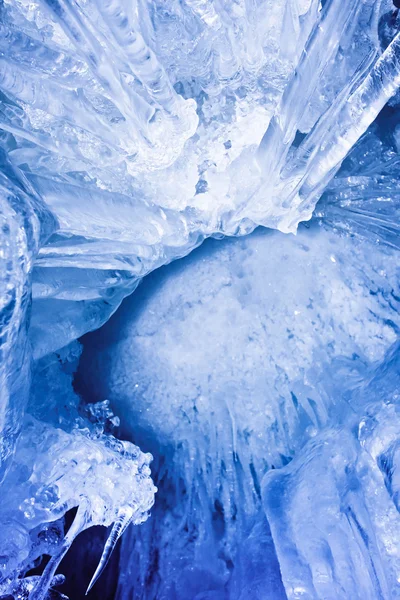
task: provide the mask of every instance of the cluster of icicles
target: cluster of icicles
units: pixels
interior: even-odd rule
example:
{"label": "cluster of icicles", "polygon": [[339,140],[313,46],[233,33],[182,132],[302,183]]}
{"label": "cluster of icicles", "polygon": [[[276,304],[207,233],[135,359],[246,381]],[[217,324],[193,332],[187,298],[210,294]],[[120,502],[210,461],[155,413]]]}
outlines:
{"label": "cluster of icicles", "polygon": [[[52,523],[63,517],[67,511],[77,508],[75,519],[63,539],[62,533],[46,548],[41,544],[38,553],[49,553],[51,558],[29,596],[33,600],[45,599],[49,588],[54,584],[54,577],[60,562],[67,552],[76,536],[85,529],[94,525],[112,526],[98,567],[90,583],[88,590],[94,585],[107,563],[118,539],[130,523],[139,524],[146,520],[154,500],[155,488],[151,479],[149,466],[152,456],[141,452],[133,443],[118,440],[110,434],[97,431],[87,423],[86,427],[79,426],[69,432],[40,422],[30,416],[25,419],[24,429],[18,441],[14,462],[4,482],[10,491],[5,500],[0,519],[2,526],[12,522],[21,540],[16,551],[13,532],[9,532],[8,548],[1,548],[9,555],[8,572],[10,587],[27,585],[24,579],[13,580],[12,566],[18,570],[25,561],[28,568],[33,559],[31,533],[36,527],[43,531]],[[10,589],[0,585],[0,592],[10,593]]]}

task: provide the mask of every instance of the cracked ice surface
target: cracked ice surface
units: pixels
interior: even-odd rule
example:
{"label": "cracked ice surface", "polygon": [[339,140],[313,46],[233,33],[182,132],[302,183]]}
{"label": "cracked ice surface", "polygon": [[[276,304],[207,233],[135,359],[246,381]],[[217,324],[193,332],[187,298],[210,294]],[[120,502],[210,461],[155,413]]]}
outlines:
{"label": "cracked ice surface", "polygon": [[[129,524],[145,521],[156,492],[149,471],[150,454],[141,452],[132,441],[154,453],[154,475],[161,490],[151,520],[125,535],[117,597],[175,600],[321,598],[391,598],[399,596],[395,540],[398,527],[396,341],[398,333],[399,100],[400,66],[400,16],[390,0],[167,0],[4,0],[0,6],[0,207],[1,213],[0,272],[0,475],[4,508],[0,514],[0,593],[6,597],[39,599],[62,597],[55,589],[64,579],[54,573],[77,533],[93,524],[113,525],[90,588],[102,571],[118,538]],[[258,232],[240,242],[211,243],[188,261],[151,278],[100,333],[86,340],[82,362],[78,337],[103,325],[148,272],[187,254],[209,236],[250,234],[257,225],[294,233],[300,222],[309,220],[322,194],[309,228],[301,227],[297,238]],[[41,577],[31,571],[43,553],[52,556]],[[73,507],[78,512],[64,537],[63,515]]]}

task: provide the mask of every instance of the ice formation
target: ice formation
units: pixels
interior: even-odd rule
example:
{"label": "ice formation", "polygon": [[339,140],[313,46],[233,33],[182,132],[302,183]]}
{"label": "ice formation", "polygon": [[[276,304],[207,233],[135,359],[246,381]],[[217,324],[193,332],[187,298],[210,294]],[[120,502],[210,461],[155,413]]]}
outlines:
{"label": "ice formation", "polygon": [[[320,434],[304,448],[301,456],[279,472],[270,473],[265,477],[263,493],[264,504],[273,534],[288,598],[399,598],[399,554],[398,549],[399,529],[398,476],[399,418],[398,394],[399,390],[398,349],[397,345],[387,358],[385,368],[379,367],[361,393],[367,398],[373,398],[373,405],[363,407],[364,417],[351,416],[344,428],[342,423]],[[323,491],[319,497],[313,493],[316,480]]]}
{"label": "ice formation", "polygon": [[[61,560],[75,538],[83,529],[95,525],[114,525],[99,566],[101,570],[116,540],[130,522],[138,524],[145,520],[153,502],[155,488],[150,477],[149,463],[151,456],[141,453],[139,449],[129,442],[122,442],[109,435],[90,435],[89,429],[75,428],[70,432],[39,422],[31,417],[27,417],[17,444],[13,463],[3,483],[1,522],[1,550],[4,562],[1,573],[2,579],[13,581],[13,573],[45,552],[53,556],[29,597],[39,599],[45,597],[49,585]],[[77,508],[76,516],[65,537],[60,535],[54,525],[41,527],[59,520],[71,508]],[[36,541],[32,535],[39,528]]]}
{"label": "ice formation", "polygon": [[[294,231],[299,220],[309,219],[316,200],[348,151],[396,89],[398,76],[396,24],[386,24],[384,53],[378,37],[379,24],[391,10],[390,2],[330,0],[321,10],[319,0],[263,2],[138,2],[102,0],[89,2],[41,1],[36,3],[11,0],[2,6],[3,50],[0,90],[4,93],[1,123],[12,162],[21,169],[59,222],[54,235],[40,251],[33,282],[34,307],[31,332],[35,357],[53,351],[103,323],[140,278],[155,267],[183,255],[208,235],[247,233],[257,224]],[[46,334],[50,310],[54,316],[51,335]]]}
{"label": "ice formation", "polygon": [[[297,237],[260,231],[240,240],[209,244],[184,261],[150,278],[103,328],[88,338],[81,364],[84,394],[95,400],[106,396],[124,417],[124,427],[140,433],[141,445],[160,444],[151,448],[154,456],[164,456],[163,477],[158,485],[170,510],[147,523],[152,532],[144,544],[139,531],[139,541],[125,540],[121,571],[151,572],[155,548],[163,548],[156,591],[144,597],[194,597],[207,586],[221,595],[225,587],[230,598],[277,598],[285,597],[265,588],[259,596],[246,595],[247,580],[235,581],[229,565],[239,564],[243,545],[248,544],[249,531],[264,524],[260,501],[263,475],[272,469],[276,478],[284,478],[295,463],[292,459],[309,440],[318,440],[328,425],[354,420],[353,413],[365,404],[352,395],[393,349],[400,325],[398,259],[384,246],[338,234],[312,220],[310,226],[300,228]],[[134,581],[126,580],[120,597],[141,597]],[[247,549],[248,559],[261,562],[264,573],[268,554],[262,560],[257,543]],[[344,436],[352,437],[352,430],[338,433],[343,453],[351,452]],[[374,597],[360,594],[342,584],[345,598]],[[311,487],[321,480],[313,470],[307,473]],[[328,465],[321,451],[316,455],[324,474]],[[303,513],[305,500],[294,498],[298,512]],[[136,545],[151,545],[147,554],[138,552]],[[314,518],[313,506],[308,507],[305,518]],[[343,470],[343,459],[338,451],[334,456]],[[326,594],[308,593],[310,598],[326,598]],[[321,509],[320,522],[329,524]],[[288,565],[289,582],[295,567]],[[293,554],[284,550],[284,559],[289,560]],[[331,598],[342,597],[332,590]],[[264,587],[271,588],[267,577]],[[298,514],[292,520],[301,522]],[[328,485],[320,490],[325,495]]]}
{"label": "ice formation", "polygon": [[[133,521],[122,541],[114,598],[152,600],[392,599],[400,596],[398,454],[398,344],[400,294],[398,280],[400,173],[400,14],[397,0],[3,0],[0,4],[0,399],[0,598],[40,600],[64,597],[59,564],[78,532],[97,524],[113,526],[92,582],[83,582],[92,598],[103,598],[97,581],[119,537]],[[186,258],[206,237],[245,236],[239,240],[212,240]]]}

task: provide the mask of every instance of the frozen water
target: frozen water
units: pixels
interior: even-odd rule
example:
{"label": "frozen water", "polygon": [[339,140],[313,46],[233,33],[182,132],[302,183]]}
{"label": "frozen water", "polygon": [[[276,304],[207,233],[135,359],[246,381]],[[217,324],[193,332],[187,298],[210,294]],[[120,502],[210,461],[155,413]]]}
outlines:
{"label": "frozen water", "polygon": [[[313,223],[310,228],[302,228],[296,237],[261,231],[239,241],[214,243],[197,252],[195,256],[154,277],[157,282],[151,291],[144,284],[105,327],[93,336],[82,366],[87,378],[88,361],[95,365],[94,375],[87,383],[95,400],[105,397],[116,403],[127,427],[131,421],[144,430],[155,430],[163,444],[191,442],[198,435],[197,452],[204,452],[204,459],[215,454],[201,442],[214,421],[217,427],[227,419],[230,425],[218,434],[230,440],[232,451],[243,457],[242,442],[258,464],[280,464],[279,454],[288,456],[300,439],[298,418],[312,428],[325,422],[338,385],[336,370],[360,371],[360,377],[370,364],[380,361],[397,336],[400,319],[397,313],[400,294],[397,256],[382,248],[340,236]],[[237,426],[255,434],[248,437],[236,433]],[[188,422],[196,422],[195,431],[187,437]]]}
{"label": "frozen water", "polygon": [[[374,404],[364,408],[365,414],[361,419],[356,416],[349,418],[345,428],[342,424],[318,436],[304,448],[302,454],[280,472],[269,473],[264,479],[263,488],[264,503],[275,541],[287,598],[363,598],[368,599],[400,597],[398,540],[400,523],[398,516],[398,450],[400,440],[398,394],[399,390],[398,349],[397,345],[387,358],[385,368],[379,368],[368,385],[361,390],[364,397],[373,399]],[[316,482],[321,493],[314,494]]]}
{"label": "frozen water", "polygon": [[[25,421],[17,445],[13,462],[5,479],[2,497],[0,551],[2,557],[1,576],[3,582],[0,592],[5,593],[12,591],[17,572],[27,570],[34,560],[44,554],[49,554],[53,557],[46,567],[43,575],[29,597],[40,599],[44,597],[62,558],[77,535],[86,528],[95,525],[109,525],[115,522],[101,565],[108,557],[110,551],[124,528],[131,522],[138,524],[145,520],[153,503],[155,490],[150,475],[149,463],[152,455],[142,453],[134,445],[97,432],[91,433],[88,428],[75,428],[70,432],[40,422],[29,416]],[[74,521],[64,538],[61,526],[57,522],[71,508],[78,508]]]}
{"label": "frozen water", "polygon": [[[37,358],[68,344],[80,335],[104,323],[123,298],[135,288],[138,278],[162,264],[187,253],[206,236],[218,233],[234,234],[249,232],[256,223],[294,232],[299,221],[309,218],[316,201],[348,151],[396,89],[398,75],[396,30],[389,1],[330,0],[321,7],[318,0],[302,0],[217,2],[192,0],[160,2],[109,0],[69,2],[65,0],[6,0],[1,7],[0,88],[3,94],[0,122],[12,163],[24,171],[38,193],[58,219],[57,232],[40,252],[34,275],[34,306],[31,337]],[[55,324],[51,333],[46,326],[50,313]]]}
{"label": "frozen water", "polygon": [[[389,0],[5,0],[0,3],[0,480],[0,596],[34,600],[62,597],[57,566],[78,532],[94,524],[113,525],[91,588],[128,523],[144,522],[155,498],[147,450],[154,454],[154,476],[160,489],[151,520],[124,535],[116,597],[152,600],[278,600],[288,598],[400,598],[398,565],[397,382],[399,205],[400,85],[400,13]],[[112,318],[119,305],[151,271],[188,254],[206,238],[250,234],[259,224],[278,231],[258,231],[240,241],[211,241],[190,257],[150,277]],[[64,515],[77,508],[73,523],[64,535]],[[99,332],[84,340],[84,354],[77,338],[106,324]],[[43,554],[51,557],[43,570],[37,566]],[[102,597],[96,585],[89,594]]]}
{"label": "frozen water", "polygon": [[[93,401],[107,397],[123,418],[123,426],[166,462],[158,467],[160,492],[168,508],[153,514],[150,533],[136,533],[124,541],[120,573],[130,570],[131,578],[124,578],[119,598],[170,598],[187,599],[187,590],[193,588],[192,598],[207,590],[234,598],[247,598],[246,586],[255,583],[246,571],[240,573],[242,545],[246,547],[247,560],[259,564],[263,574],[258,598],[284,598],[278,584],[279,579],[272,541],[264,547],[251,541],[267,535],[268,529],[259,510],[262,475],[272,468],[283,479],[286,464],[327,425],[338,424],[365,404],[364,399],[352,398],[361,381],[368,379],[395,343],[400,322],[399,307],[398,259],[388,247],[341,235],[314,221],[307,227],[302,227],[296,237],[261,230],[242,240],[209,243],[188,258],[151,277],[101,330],[87,338],[81,368],[85,395]],[[329,430],[328,438],[344,446],[335,456],[340,466],[357,458],[351,431],[336,434]],[[157,578],[150,593],[133,573],[152,573],[155,548],[162,549]],[[314,452],[322,470],[327,469],[327,459],[318,448],[327,443],[325,437]],[[332,590],[331,598],[371,598],[344,586],[348,593],[340,597]],[[287,592],[294,567],[290,564],[282,574]],[[311,487],[322,480],[316,472],[306,470]],[[294,498],[298,512],[304,510],[304,500]],[[334,484],[335,476],[326,472],[327,487]],[[297,523],[299,518],[291,506],[287,511]],[[305,518],[313,519],[313,506],[308,507]],[[325,598],[320,590],[309,598]],[[285,548],[283,562],[292,556]],[[329,524],[320,508],[320,520]],[[305,528],[299,535],[307,540]]]}
{"label": "frozen water", "polygon": [[31,297],[31,279],[34,260],[40,247],[54,228],[55,220],[22,174],[15,171],[4,152],[0,149],[0,207],[1,225],[0,248],[0,318],[1,330],[0,365],[0,482],[3,478],[11,457],[16,438],[20,430],[25,408],[28,401],[30,372],[29,368],[28,327],[28,313]]}

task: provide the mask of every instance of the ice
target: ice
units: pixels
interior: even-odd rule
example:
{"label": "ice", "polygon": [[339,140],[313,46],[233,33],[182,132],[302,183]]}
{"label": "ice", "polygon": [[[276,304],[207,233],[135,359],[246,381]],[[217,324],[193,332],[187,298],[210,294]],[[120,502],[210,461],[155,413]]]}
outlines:
{"label": "ice", "polygon": [[[34,588],[37,584],[40,578],[39,576],[30,576],[23,579],[19,579],[6,587],[5,590],[7,594],[4,598],[13,598],[15,597],[24,599],[29,597]],[[50,600],[69,600],[68,597],[54,588],[62,585],[65,583],[65,579],[63,575],[58,575],[53,578],[47,597]]]}
{"label": "ice", "polygon": [[[113,525],[97,570],[90,585],[93,585],[107,563],[119,537],[130,523],[139,524],[146,520],[153,502],[156,489],[151,481],[149,465],[152,455],[143,453],[134,444],[118,439],[113,435],[120,419],[111,411],[108,400],[83,406],[73,388],[73,374],[77,367],[81,353],[81,346],[77,341],[56,355],[51,355],[36,362],[32,375],[32,387],[28,408],[11,465],[3,483],[0,546],[1,565],[0,570],[0,594],[21,594],[22,598],[44,599],[50,586],[56,585],[55,571],[74,539],[81,531],[94,525]],[[40,578],[30,575],[20,578],[31,570],[40,561],[43,553],[52,557]],[[73,523],[64,537],[64,516],[75,507],[77,512]],[[50,599],[57,593],[50,590]]]}
{"label": "ice", "polygon": [[[292,404],[291,391],[295,391],[296,381],[306,376],[315,391],[324,365],[351,359],[355,353],[359,358],[359,366],[382,359],[386,349],[396,340],[398,290],[397,259],[384,248],[378,250],[369,244],[361,244],[312,224],[312,228],[302,228],[296,238],[260,231],[241,241],[209,244],[213,251],[199,250],[195,257],[166,271],[166,276],[153,277],[158,283],[150,293],[143,283],[129,302],[94,338],[88,356],[102,375],[102,386],[96,375],[90,383],[91,393],[96,399],[106,397],[122,406],[126,423],[135,398],[146,403],[148,410],[139,412],[134,421],[144,427],[156,428],[167,444],[176,437],[181,426],[186,432],[186,423],[180,420],[181,406],[188,415],[196,408],[207,416],[216,405],[219,387],[223,397],[232,396],[232,417],[242,423],[252,410],[258,420],[257,404],[265,403],[265,394],[284,396]],[[258,421],[257,429],[265,431],[268,420],[279,423],[285,414],[285,427],[290,431],[290,418],[286,412],[281,415],[265,414],[265,422]],[[298,393],[311,420],[323,420],[323,413],[312,415],[304,389]],[[319,409],[324,403],[323,397],[314,400]],[[326,376],[320,383],[321,390],[329,384]],[[158,405],[156,415],[150,411],[153,401]],[[255,451],[254,456],[266,458],[264,453]],[[354,263],[347,260],[350,253],[354,255]],[[165,399],[160,407],[158,399],[161,395]],[[278,424],[278,436],[284,433]],[[270,446],[277,451],[276,440]],[[246,400],[246,390],[252,393]],[[166,378],[171,388],[166,389]],[[257,434],[251,443],[257,443]]]}
{"label": "ice", "polygon": [[[27,600],[63,598],[63,579],[57,567],[79,532],[95,525],[112,526],[96,571],[82,585],[94,599],[104,593],[98,581],[123,531],[115,598],[151,600],[283,600],[287,598],[394,598],[398,596],[398,440],[396,370],[400,296],[398,279],[400,16],[391,0],[5,0],[0,3],[0,396],[0,595]],[[156,489],[150,476],[150,450],[154,456],[153,475],[159,490],[152,517],[147,520]],[[212,240],[195,250],[206,238],[249,235],[240,240]]]}
{"label": "ice", "polygon": [[4,478],[5,472],[12,456],[14,445],[21,427],[21,423],[29,395],[29,351],[27,335],[28,325],[28,314],[31,298],[31,281],[33,265],[39,249],[54,228],[55,221],[25,177],[14,170],[3,150],[0,149],[0,216],[1,220],[0,259],[1,274],[0,279],[0,316],[1,334],[0,357],[0,481]]}
{"label": "ice", "polygon": [[[193,587],[192,598],[201,598],[200,592],[213,590],[218,599],[223,587],[231,598],[246,598],[251,589],[257,598],[285,598],[274,553],[275,528],[270,538],[260,510],[260,492],[263,475],[271,469],[284,479],[285,467],[310,440],[319,439],[319,432],[348,418],[359,405],[352,393],[383,361],[398,337],[399,312],[398,262],[390,247],[336,233],[322,220],[300,228],[296,237],[260,230],[241,240],[210,242],[187,258],[150,277],[103,328],[86,339],[80,367],[80,391],[92,401],[107,397],[123,419],[123,427],[164,460],[157,468],[162,506],[149,523],[149,531],[132,534],[124,540],[120,573],[129,569],[132,577],[123,579],[118,598],[167,597],[173,588],[178,599],[186,598],[187,590]],[[357,458],[351,431],[337,433],[330,430],[326,438],[341,448],[334,457],[340,466]],[[138,592],[138,577],[133,574],[152,572],[155,547],[163,551],[154,590]],[[329,505],[328,488],[335,485],[334,471],[326,472],[328,458],[324,458],[325,436],[314,451],[327,484],[320,483]],[[243,547],[247,548],[246,560],[260,564],[261,582],[241,568]],[[298,523],[305,502],[295,496],[289,512]],[[323,479],[315,470],[307,472],[310,489]],[[311,504],[306,511],[307,519],[313,519],[314,510]],[[348,597],[365,597],[348,587]],[[282,527],[280,515],[272,522],[267,511],[268,521]],[[328,528],[328,521],[321,508],[318,514]],[[282,565],[291,555],[282,549]],[[315,564],[315,558],[308,556],[304,564]],[[281,570],[287,593],[286,571]],[[324,598],[322,591],[309,598]],[[306,538],[306,524],[299,536]]]}
{"label": "ice", "polygon": [[[3,561],[1,568],[2,593],[11,592],[18,574],[28,570],[36,559],[44,553],[52,556],[40,580],[29,596],[38,600],[44,597],[62,558],[69,548],[74,538],[83,530],[94,525],[109,525],[115,523],[99,567],[102,569],[123,528],[129,523],[140,524],[145,520],[154,501],[155,488],[150,477],[149,463],[152,455],[143,453],[131,443],[118,440],[112,436],[90,431],[88,427],[76,427],[69,432],[36,420],[29,416],[25,421],[16,449],[13,462],[4,482],[2,498],[0,551]],[[73,508],[78,509],[73,523],[64,538],[57,521]],[[39,539],[35,544],[34,532]],[[51,536],[47,533],[51,527]]]}
{"label": "ice", "polygon": [[[398,374],[399,349],[396,345],[387,358],[386,367],[373,374],[371,383],[362,390],[365,414],[362,418],[350,414],[345,428],[342,424],[319,436],[305,447],[302,454],[281,471],[267,474],[263,483],[263,499],[275,542],[287,598],[353,598],[357,599],[398,598],[400,594],[399,572],[400,564],[397,545],[400,523],[398,513],[398,482],[397,478],[399,437]],[[321,493],[315,494],[316,481]]]}
{"label": "ice", "polygon": [[[105,322],[126,295],[133,291],[139,278],[160,265],[186,254],[209,235],[248,233],[258,224],[294,232],[299,221],[308,219],[322,191],[350,149],[396,89],[398,76],[396,31],[390,1],[343,1],[294,0],[245,2],[177,1],[159,2],[111,0],[68,2],[64,0],[6,0],[1,8],[0,87],[3,97],[0,121],[12,164],[21,168],[60,223],[54,236],[41,250],[34,275],[34,303],[31,336],[35,358],[56,350]],[[50,336],[46,324],[49,313],[57,320],[57,330]]]}

